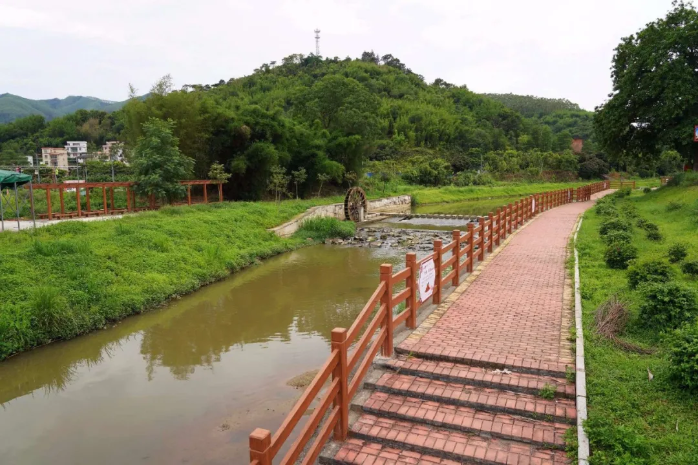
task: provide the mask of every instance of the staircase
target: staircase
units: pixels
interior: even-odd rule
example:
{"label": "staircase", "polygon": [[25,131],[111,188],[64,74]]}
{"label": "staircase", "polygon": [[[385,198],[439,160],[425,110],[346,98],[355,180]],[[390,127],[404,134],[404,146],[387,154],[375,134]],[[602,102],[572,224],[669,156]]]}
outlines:
{"label": "staircase", "polygon": [[[404,352],[392,358],[377,358],[363,386],[352,401],[349,439],[343,443],[329,443],[321,453],[320,464],[359,464],[374,465],[398,463],[463,464],[558,464],[569,463],[564,450],[564,433],[576,423],[575,386],[566,380],[564,372],[528,368],[506,369],[472,359],[446,359],[437,355],[419,354],[415,357]],[[539,396],[541,390],[547,390],[549,399]]]}

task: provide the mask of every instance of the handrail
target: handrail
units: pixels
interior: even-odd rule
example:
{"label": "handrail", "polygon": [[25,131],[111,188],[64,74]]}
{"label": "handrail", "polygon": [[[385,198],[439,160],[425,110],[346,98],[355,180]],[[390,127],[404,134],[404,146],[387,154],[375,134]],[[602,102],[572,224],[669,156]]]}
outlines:
{"label": "handrail", "polygon": [[[436,277],[431,301],[435,304],[441,303],[442,290],[449,286],[458,286],[462,274],[473,272],[474,261],[483,261],[486,253],[493,253],[493,246],[539,214],[560,205],[589,200],[593,194],[610,188],[611,182],[604,181],[578,187],[534,194],[502,207],[478,219],[477,226],[472,222],[467,225],[467,231],[453,230],[452,241],[445,244],[440,240],[434,240],[434,251],[418,261],[414,252],[406,254],[406,268],[393,274],[392,265],[381,265],[381,281],[348,330],[340,328],[333,329],[330,355],[273,436],[268,430],[256,429],[250,436],[250,465],[270,465],[294,429],[328,380],[332,378],[332,382],[280,464],[287,465],[294,463],[307,446],[303,464],[314,463],[326,442],[334,432],[334,440],[341,441],[347,438],[349,403],[361,385],[365,375],[380,349],[386,358],[393,354],[393,331],[404,322],[408,328],[415,329],[417,312],[427,301],[418,300],[418,286],[417,277],[420,266],[430,260],[434,261]],[[405,301],[405,310],[394,316],[394,308]],[[363,332],[349,354],[348,349],[363,328]],[[394,287],[405,282],[405,287],[394,294]],[[318,435],[309,447],[308,442],[317,429]]]}

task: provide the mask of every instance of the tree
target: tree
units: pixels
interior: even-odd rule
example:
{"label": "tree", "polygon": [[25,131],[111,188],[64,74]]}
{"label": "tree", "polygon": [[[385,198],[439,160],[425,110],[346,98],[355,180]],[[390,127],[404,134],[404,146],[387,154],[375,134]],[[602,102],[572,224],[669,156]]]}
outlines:
{"label": "tree", "polygon": [[330,179],[330,174],[320,173],[317,175],[317,179],[320,183],[320,185],[318,193],[318,197],[320,197],[323,184],[324,183],[329,181]]}
{"label": "tree", "polygon": [[609,95],[610,99],[598,108],[594,123],[602,145],[616,159],[640,159],[647,157],[656,160],[665,149],[674,149],[693,162],[694,170],[698,170],[698,143],[693,142],[693,128],[698,120],[698,14],[692,4],[675,0],[666,17],[650,23],[638,33],[624,38],[615,50],[612,69],[613,93]]}
{"label": "tree", "polygon": [[223,164],[217,163],[213,163],[210,168],[208,175],[208,179],[217,181],[222,184],[227,183],[232,174],[226,172]]}
{"label": "tree", "polygon": [[282,195],[287,194],[287,187],[290,180],[290,177],[286,175],[286,170],[282,167],[277,165],[271,168],[271,174],[268,183],[268,190],[274,194],[276,203],[280,203]]}
{"label": "tree", "polygon": [[194,163],[192,159],[182,154],[178,147],[179,140],[173,135],[175,123],[170,120],[165,121],[155,118],[150,118],[143,126],[142,130],[144,135],[139,139],[134,151],[133,166],[135,171],[136,193],[145,196],[152,196],[156,199],[171,202],[182,197],[186,191],[185,187],[178,182],[189,178],[192,174]]}
{"label": "tree", "polygon": [[295,186],[296,199],[299,199],[298,186],[306,181],[307,177],[307,173],[304,167],[297,170],[291,172],[292,179]]}

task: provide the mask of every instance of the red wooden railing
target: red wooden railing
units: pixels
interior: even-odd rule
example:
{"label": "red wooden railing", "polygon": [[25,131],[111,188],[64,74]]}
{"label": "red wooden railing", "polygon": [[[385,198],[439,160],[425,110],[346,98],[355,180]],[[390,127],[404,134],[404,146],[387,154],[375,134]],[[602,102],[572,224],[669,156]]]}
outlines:
{"label": "red wooden railing", "polygon": [[[36,215],[50,220],[54,219],[105,215],[156,209],[160,207],[153,197],[146,199],[146,206],[138,206],[134,187],[136,183],[132,182],[90,182],[82,183],[77,182],[73,183],[49,183],[33,184],[33,190],[46,190],[47,212]],[[203,203],[208,203],[208,185],[213,184],[218,186],[218,201],[223,202],[222,183],[212,180],[191,180],[179,182],[187,188],[187,201],[178,203],[175,205],[191,205],[198,202],[192,202],[191,187],[197,185],[203,186]],[[114,200],[114,188],[126,188],[126,208],[116,208]],[[98,210],[91,210],[91,193],[92,189],[101,189],[102,208]],[[75,190],[76,204],[77,211],[65,211],[65,194]],[[52,190],[58,190],[59,194],[60,212],[53,212],[51,194]],[[81,199],[81,190],[85,190],[85,198],[86,208],[82,210]],[[34,197],[30,196],[33,208]],[[109,193],[109,203],[107,198]]]}
{"label": "red wooden railing", "polygon": [[[405,323],[408,328],[417,328],[417,311],[425,302],[418,300],[417,274],[421,264],[429,260],[434,260],[436,277],[431,302],[436,305],[441,302],[444,290],[459,285],[462,275],[473,271],[474,264],[481,261],[510,234],[536,215],[557,206],[577,201],[586,201],[595,193],[609,188],[609,180],[580,187],[535,194],[500,208],[486,216],[478,218],[477,224],[469,223],[466,231],[453,230],[453,241],[445,245],[441,240],[434,240],[434,251],[419,261],[414,252],[406,253],[406,268],[394,274],[392,264],[383,264],[380,268],[380,283],[349,329],[337,328],[332,331],[330,356],[275,433],[258,428],[249,437],[251,465],[271,465],[286,441],[324,385],[330,380],[329,386],[289,449],[278,463],[287,465],[294,464],[307,446],[302,464],[314,463],[330,436],[339,441],[345,440],[349,432],[348,419],[350,401],[359,389],[365,375],[378,351],[388,358],[393,352],[393,333],[400,324]],[[395,316],[393,309],[404,302],[406,308]],[[308,447],[308,442],[317,431],[315,441]],[[396,287],[401,288],[403,283],[405,288],[395,293]]]}

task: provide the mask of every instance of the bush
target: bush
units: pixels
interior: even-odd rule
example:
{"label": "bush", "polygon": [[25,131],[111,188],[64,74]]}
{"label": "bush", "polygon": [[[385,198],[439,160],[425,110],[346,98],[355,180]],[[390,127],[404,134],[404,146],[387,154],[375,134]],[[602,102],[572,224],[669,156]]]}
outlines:
{"label": "bush", "polygon": [[682,244],[675,244],[669,247],[668,253],[669,261],[672,263],[677,263],[683,261],[687,256],[687,247]]}
{"label": "bush", "polygon": [[310,218],[304,221],[299,229],[295,234],[303,238],[310,238],[316,241],[322,242],[326,239],[335,238],[340,238],[345,239],[351,237],[355,234],[355,223],[348,221],[341,221],[335,218],[327,217]]}
{"label": "bush", "polygon": [[607,265],[613,269],[625,269],[629,266],[629,262],[638,257],[638,252],[636,248],[629,243],[617,242],[608,246],[604,257]]}
{"label": "bush", "polygon": [[625,202],[622,206],[621,205],[620,212],[628,218],[629,218],[633,219],[638,217],[637,209],[635,205],[630,203]]}
{"label": "bush", "polygon": [[604,216],[617,216],[618,212],[617,207],[611,202],[598,202],[595,208],[597,215]]}
{"label": "bush", "polygon": [[675,332],[670,344],[670,355],[671,369],[672,373],[681,385],[690,389],[698,389],[698,325],[689,325]]}
{"label": "bush", "polygon": [[647,230],[646,235],[647,239],[654,241],[659,241],[663,240],[663,235],[657,230]]}
{"label": "bush", "polygon": [[683,273],[688,275],[694,278],[698,276],[698,261],[693,260],[695,261],[688,261],[683,263],[681,268]]}
{"label": "bush", "polygon": [[671,201],[666,205],[666,210],[667,212],[671,212],[681,210],[684,206],[684,204],[680,202],[675,201]]}
{"label": "bush", "polygon": [[606,235],[602,237],[607,246],[617,242],[630,244],[632,237],[631,233],[624,231],[618,230],[620,231],[611,231]]}
{"label": "bush", "polygon": [[667,264],[658,260],[646,262],[640,264],[634,265],[628,270],[628,277],[629,287],[632,289],[636,289],[639,285],[647,283],[665,283],[671,280],[673,275],[672,268]]}
{"label": "bush", "polygon": [[474,185],[483,186],[491,186],[495,184],[494,179],[490,173],[484,172],[483,173],[479,173],[475,176],[474,181]]}
{"label": "bush", "polygon": [[649,222],[649,221],[643,218],[639,218],[636,222],[636,226],[640,228],[644,229],[645,227]]}
{"label": "bush", "polygon": [[644,187],[643,190],[642,190],[644,194],[648,194],[653,191],[652,190],[650,187]]}
{"label": "bush", "polygon": [[640,319],[646,327],[664,329],[674,329],[685,323],[690,322],[695,318],[698,308],[696,301],[696,294],[694,290],[674,281],[665,283],[651,283],[644,286],[642,292],[645,300],[640,307]]}
{"label": "bush", "polygon": [[654,223],[648,221],[644,221],[641,227],[643,229],[647,231],[657,231],[659,230],[658,226]]}
{"label": "bush", "polygon": [[621,218],[617,217],[606,220],[602,223],[599,231],[600,235],[604,236],[608,234],[613,231],[625,231],[629,233],[632,231],[632,225],[628,220]]}
{"label": "bush", "polygon": [[630,196],[633,190],[629,187],[624,187],[614,192],[616,193],[612,194],[618,198],[622,198]]}
{"label": "bush", "polygon": [[454,185],[460,187],[464,187],[469,186],[474,184],[476,173],[471,171],[460,171],[454,178]]}
{"label": "bush", "polygon": [[698,185],[698,172],[691,171],[687,172],[683,172],[676,174],[668,181],[667,186],[677,187],[680,186],[689,187]]}

